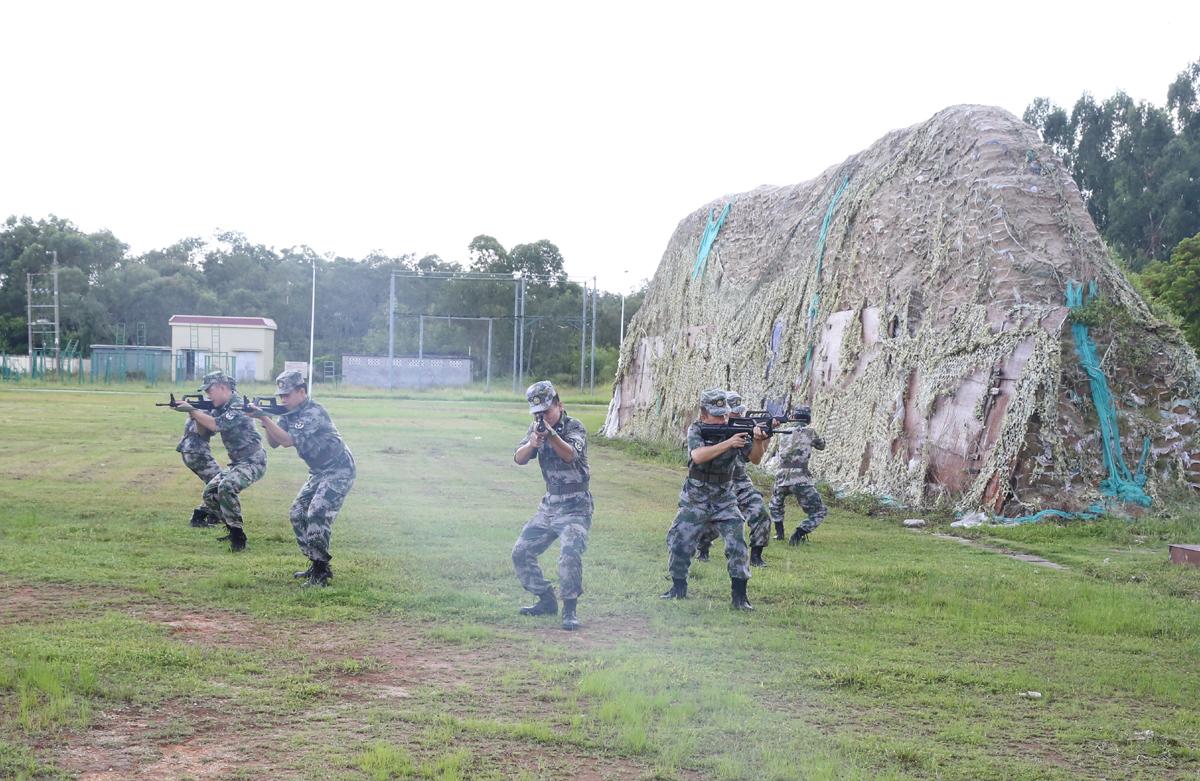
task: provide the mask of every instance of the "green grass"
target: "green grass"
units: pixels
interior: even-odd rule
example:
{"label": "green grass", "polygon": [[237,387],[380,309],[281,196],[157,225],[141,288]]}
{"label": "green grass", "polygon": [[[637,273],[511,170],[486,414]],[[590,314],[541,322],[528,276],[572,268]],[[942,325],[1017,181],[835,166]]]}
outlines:
{"label": "green grass", "polygon": [[[729,585],[721,555],[692,568],[691,600],[665,603],[665,539],[682,477],[676,452],[594,442],[591,453],[597,510],[585,560],[584,631],[567,636],[551,620],[523,620],[514,610],[527,599],[511,574],[510,547],[542,492],[537,467],[517,468],[510,456],[529,419],[520,402],[326,396],[324,401],[359,460],[359,479],[334,529],[334,587],[303,591],[289,575],[300,563],[286,511],[305,474],[292,451],[272,451],[267,477],[243,494],[250,548],[240,556],[186,523],[200,487],[173,452],[183,416],[149,405],[159,393],[53,393],[8,386],[0,391],[0,617],[18,587],[27,601],[15,619],[0,620],[0,770],[0,777],[53,778],[67,767],[65,746],[112,728],[106,714],[128,711],[162,714],[139,739],[154,751],[177,742],[200,746],[226,724],[267,735],[243,777],[338,779],[411,778],[571,778],[583,766],[606,778],[831,779],[949,779],[1188,778],[1200,772],[1198,570],[1166,564],[1166,542],[1200,542],[1200,519],[1191,505],[1177,504],[1131,523],[1117,520],[971,531],[987,545],[1037,552],[1070,567],[1061,573],[899,528],[899,517],[861,503],[836,508],[806,547],[771,546],[750,584],[753,615],[728,611]],[[604,407],[567,403],[593,432],[603,420]],[[219,728],[196,724],[209,706],[223,714]],[[204,644],[186,621],[221,628]],[[542,564],[553,579],[555,548]]]}

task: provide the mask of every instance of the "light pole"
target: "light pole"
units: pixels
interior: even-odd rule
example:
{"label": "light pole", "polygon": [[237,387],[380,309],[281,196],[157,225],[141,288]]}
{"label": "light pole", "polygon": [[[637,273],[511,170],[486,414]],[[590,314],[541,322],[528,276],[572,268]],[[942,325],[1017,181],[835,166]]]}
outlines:
{"label": "light pole", "polygon": [[316,271],[316,257],[314,256],[312,262],[312,283],[310,313],[310,347],[308,365],[308,375],[306,379],[309,387],[308,393],[311,396],[313,392],[314,382],[313,369],[314,371],[314,346],[315,324],[315,293]]}

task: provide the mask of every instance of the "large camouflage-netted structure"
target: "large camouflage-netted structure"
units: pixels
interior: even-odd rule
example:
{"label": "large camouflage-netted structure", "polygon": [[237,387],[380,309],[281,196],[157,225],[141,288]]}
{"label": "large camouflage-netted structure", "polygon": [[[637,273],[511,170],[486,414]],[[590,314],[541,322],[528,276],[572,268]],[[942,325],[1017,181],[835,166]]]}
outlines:
{"label": "large camouflage-netted structure", "polygon": [[[944,110],[923,124],[893,133],[810,182],[788,187],[763,187],[711,203],[680,222],[624,343],[605,434],[679,442],[703,387],[727,386],[768,407],[809,403],[830,448],[814,460],[814,471],[839,488],[885,495],[915,507],[940,502],[1012,515],[1049,507],[1079,510],[1122,487],[1153,493],[1168,484],[1200,488],[1200,437],[1197,433],[1200,364],[1177,330],[1155,316],[1111,259],[1071,178],[1033,129],[999,108],[962,105]],[[1077,298],[1074,312],[1066,303],[1069,289]]]}

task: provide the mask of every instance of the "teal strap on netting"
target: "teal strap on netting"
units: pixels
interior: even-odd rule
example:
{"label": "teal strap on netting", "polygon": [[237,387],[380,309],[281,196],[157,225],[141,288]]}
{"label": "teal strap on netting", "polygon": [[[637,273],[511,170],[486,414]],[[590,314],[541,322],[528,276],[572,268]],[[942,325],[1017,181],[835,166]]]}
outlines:
{"label": "teal strap on netting", "polygon": [[[837,204],[847,189],[850,177],[846,176],[835,192],[831,199],[821,224],[816,249],[816,272],[815,279],[819,283],[822,271],[828,233]],[[819,311],[820,296],[819,289],[814,290],[808,311],[808,337],[811,342],[807,352],[803,374],[807,375],[810,367],[814,349],[812,341],[812,325]]]}
{"label": "teal strap on netting", "polygon": [[[1103,460],[1109,476],[1100,485],[1102,495],[1129,503],[1150,506],[1151,500],[1143,489],[1145,483],[1144,460],[1148,450],[1148,443],[1143,446],[1143,460],[1139,465],[1137,475],[1133,474],[1126,463],[1122,452],[1115,406],[1096,346],[1090,337],[1088,326],[1081,322],[1073,322],[1072,331],[1081,366],[1087,375],[1092,398],[1097,413],[1102,437]],[[1068,281],[1066,293],[1066,304],[1073,310],[1084,305],[1082,283]],[[1095,280],[1089,284],[1088,301],[1094,300],[1097,294]]]}
{"label": "teal strap on netting", "polygon": [[1007,524],[1021,524],[1037,522],[1049,517],[1053,517],[1070,520],[1094,520],[1104,514],[1105,510],[1104,505],[1096,503],[1090,506],[1087,511],[1067,511],[1055,509],[1047,509],[1028,515],[1011,518],[995,518],[997,522]]}
{"label": "teal strap on netting", "polygon": [[[1124,459],[1120,442],[1116,410],[1096,346],[1091,339],[1088,326],[1081,322],[1073,322],[1072,331],[1077,355],[1088,379],[1093,402],[1096,409],[1101,431],[1103,459],[1108,475],[1099,486],[1103,496],[1122,502],[1150,506],[1152,501],[1143,488],[1146,481],[1145,467],[1150,451],[1150,438],[1145,438],[1136,473],[1131,473]],[[1106,512],[1105,504],[1095,503],[1085,511],[1074,512],[1055,509],[1047,509],[1028,515],[1012,518],[996,517],[998,523],[1019,524],[1036,522],[1048,517],[1078,520],[1094,520]],[[1072,280],[1067,283],[1066,304],[1072,311],[1084,305],[1083,284]],[[1088,301],[1094,300],[1098,294],[1095,280],[1089,282]]]}
{"label": "teal strap on netting", "polygon": [[727,203],[718,218],[715,219],[711,210],[704,230],[693,269],[692,279],[702,276],[705,270],[708,256],[716,239],[717,235],[725,220],[731,208],[731,203]]}

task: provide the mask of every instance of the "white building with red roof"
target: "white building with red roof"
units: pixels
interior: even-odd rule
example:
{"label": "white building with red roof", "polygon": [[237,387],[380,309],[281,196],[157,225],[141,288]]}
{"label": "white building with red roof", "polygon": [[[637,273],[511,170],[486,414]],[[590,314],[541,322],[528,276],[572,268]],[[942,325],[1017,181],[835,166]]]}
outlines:
{"label": "white building with red roof", "polygon": [[263,317],[189,315],[173,315],[169,321],[172,335],[171,346],[176,363],[176,375],[195,378],[203,375],[210,367],[228,370],[231,365],[238,381],[270,381],[273,377],[275,332],[278,328],[272,319]]}

